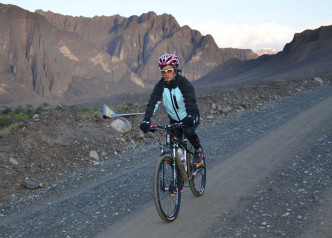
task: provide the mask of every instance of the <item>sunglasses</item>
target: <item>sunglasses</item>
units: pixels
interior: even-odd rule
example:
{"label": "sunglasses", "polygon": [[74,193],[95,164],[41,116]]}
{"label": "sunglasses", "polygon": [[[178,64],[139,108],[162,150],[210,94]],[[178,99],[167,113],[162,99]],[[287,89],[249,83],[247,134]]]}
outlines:
{"label": "sunglasses", "polygon": [[169,69],[165,70],[160,70],[161,73],[164,74],[172,72],[174,69]]}

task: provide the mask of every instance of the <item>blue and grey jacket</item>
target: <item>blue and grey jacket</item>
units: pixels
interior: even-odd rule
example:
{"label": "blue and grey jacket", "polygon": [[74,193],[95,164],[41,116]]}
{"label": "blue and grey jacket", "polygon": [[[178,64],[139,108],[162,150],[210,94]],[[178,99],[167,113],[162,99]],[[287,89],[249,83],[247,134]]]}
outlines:
{"label": "blue and grey jacket", "polygon": [[181,75],[181,71],[179,69],[175,77],[169,84],[162,78],[155,86],[152,93],[146,109],[144,120],[149,122],[162,100],[164,105],[165,109],[168,114],[170,118],[176,121],[182,121],[188,114],[194,116],[199,115],[199,111],[196,102],[196,98],[194,89],[192,85],[186,78]]}

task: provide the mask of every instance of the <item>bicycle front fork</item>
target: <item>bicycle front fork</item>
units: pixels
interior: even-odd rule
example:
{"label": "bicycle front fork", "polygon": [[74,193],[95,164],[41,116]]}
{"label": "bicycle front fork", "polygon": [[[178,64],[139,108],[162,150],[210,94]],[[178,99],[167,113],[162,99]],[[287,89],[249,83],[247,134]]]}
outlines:
{"label": "bicycle front fork", "polygon": [[177,184],[177,171],[176,167],[177,169],[176,154],[176,147],[174,143],[172,146],[172,152],[173,162],[172,160],[173,165],[172,163],[173,169],[173,184],[174,188],[178,186],[176,186]]}

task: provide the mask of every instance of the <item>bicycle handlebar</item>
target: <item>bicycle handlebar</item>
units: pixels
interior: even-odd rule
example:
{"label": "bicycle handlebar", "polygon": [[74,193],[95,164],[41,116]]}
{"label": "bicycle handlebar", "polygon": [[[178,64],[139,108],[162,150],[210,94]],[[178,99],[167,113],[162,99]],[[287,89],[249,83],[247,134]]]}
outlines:
{"label": "bicycle handlebar", "polygon": [[158,128],[161,129],[168,130],[178,127],[184,127],[187,125],[183,125],[181,121],[180,123],[176,123],[167,125],[151,125],[149,130],[147,130],[154,133]]}

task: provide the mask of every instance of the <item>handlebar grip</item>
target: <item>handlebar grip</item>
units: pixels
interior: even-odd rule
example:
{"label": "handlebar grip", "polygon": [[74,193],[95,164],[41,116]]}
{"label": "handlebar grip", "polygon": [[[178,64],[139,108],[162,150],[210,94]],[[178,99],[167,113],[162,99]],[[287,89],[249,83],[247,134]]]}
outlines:
{"label": "handlebar grip", "polygon": [[149,132],[155,133],[156,129],[155,128],[151,128],[150,127]]}

